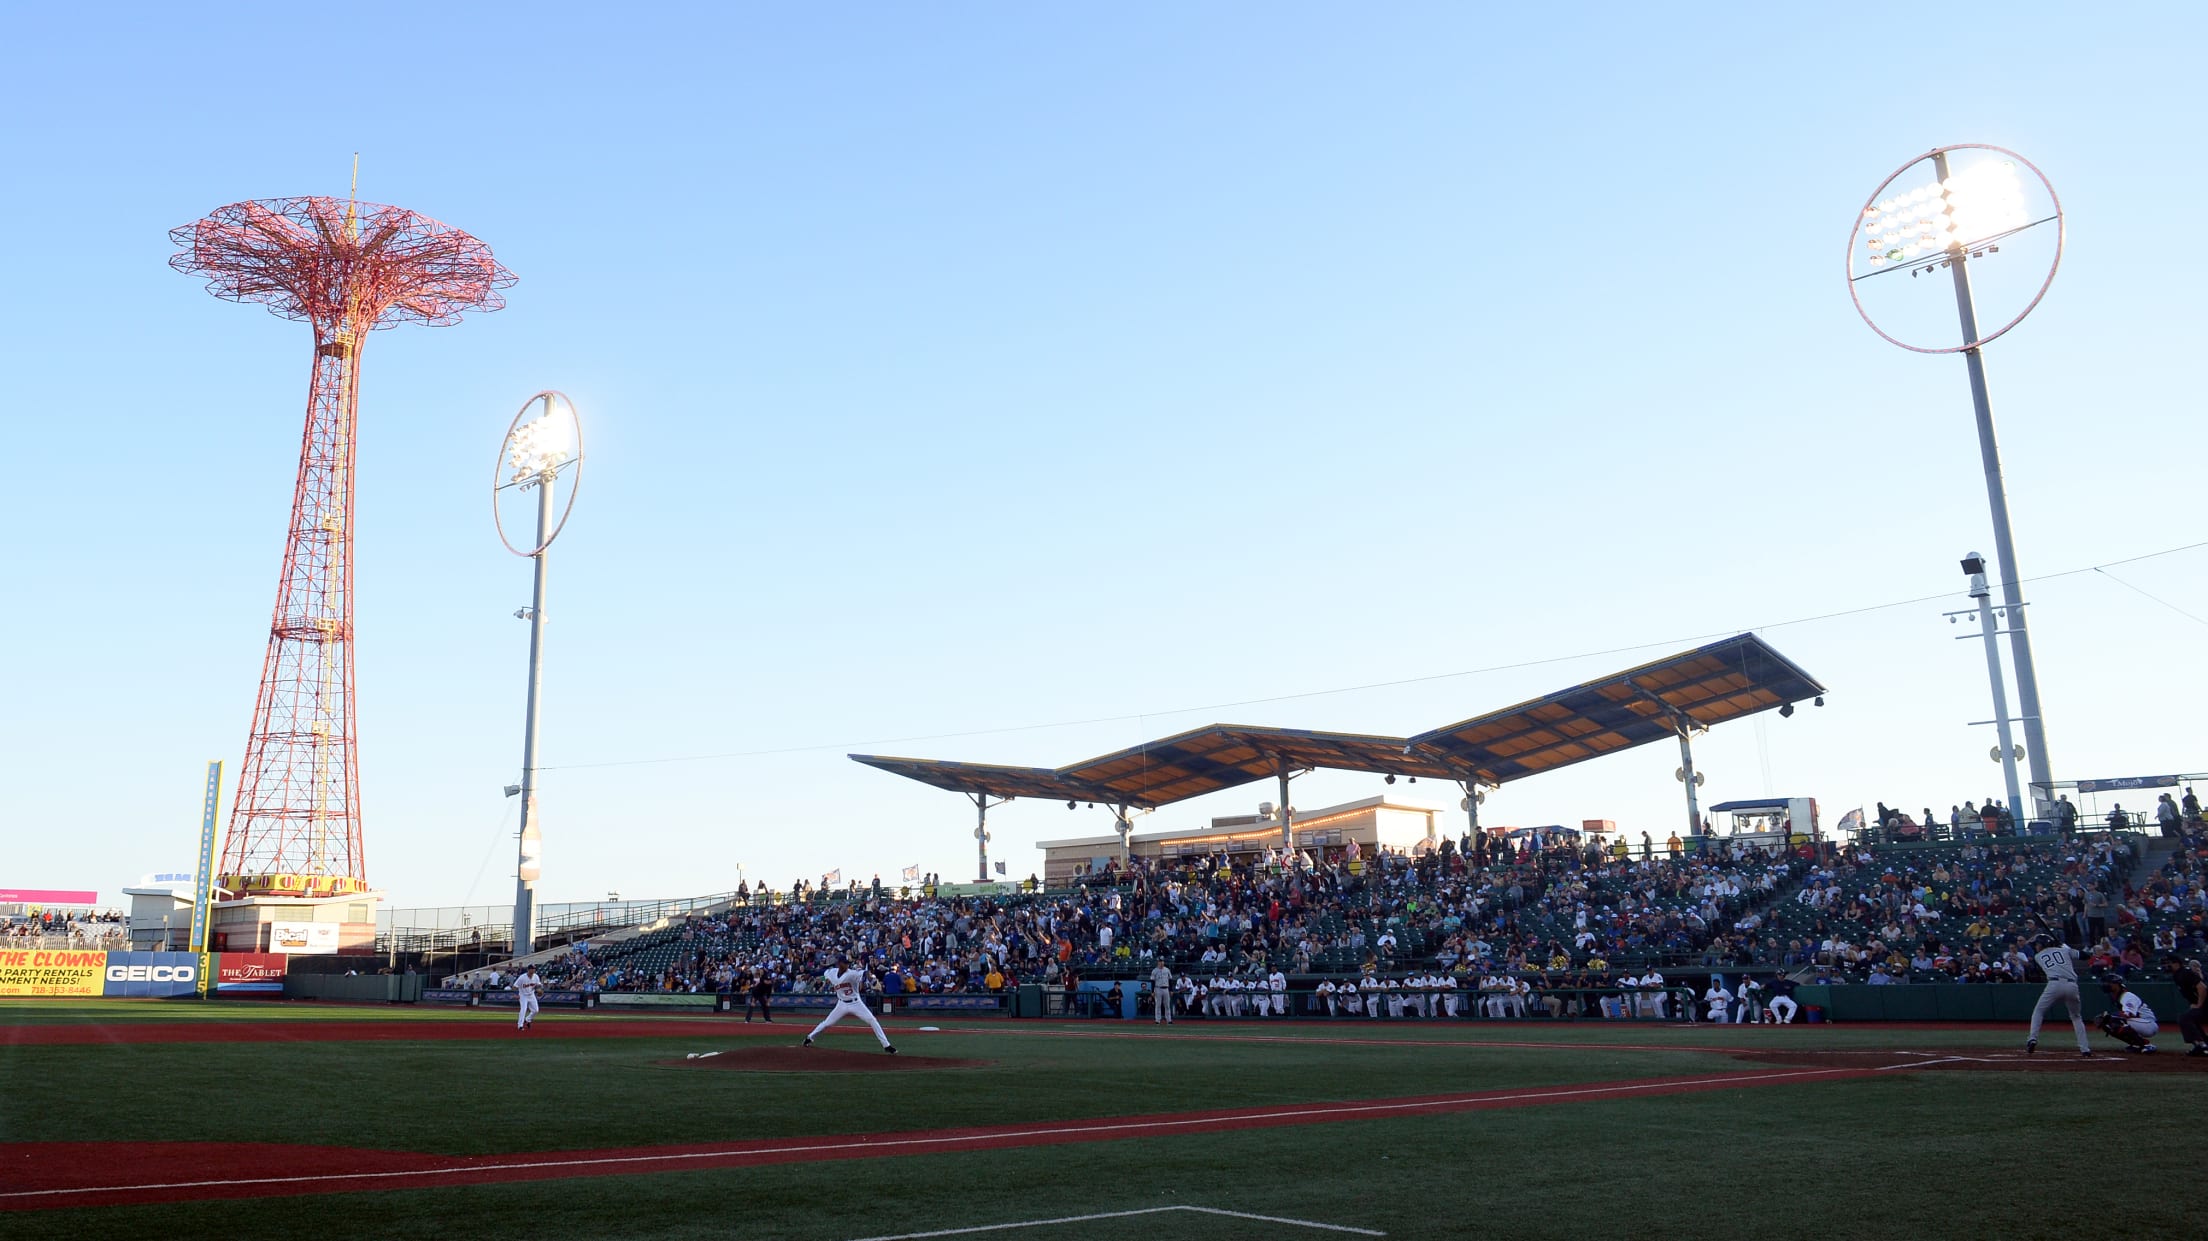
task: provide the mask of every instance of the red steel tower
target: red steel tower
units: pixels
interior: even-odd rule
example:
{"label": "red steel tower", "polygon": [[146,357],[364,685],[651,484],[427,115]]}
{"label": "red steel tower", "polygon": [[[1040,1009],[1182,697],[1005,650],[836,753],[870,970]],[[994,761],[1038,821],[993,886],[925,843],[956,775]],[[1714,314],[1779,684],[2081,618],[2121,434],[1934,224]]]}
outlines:
{"label": "red steel tower", "polygon": [[354,472],[360,351],[369,331],[402,322],[451,325],[467,310],[498,310],[514,278],[477,238],[405,209],[310,196],[234,203],[169,234],[182,249],[169,263],[180,272],[205,276],[216,297],[265,304],[276,315],[310,323],[316,343],[291,519],[255,711],[218,873],[220,884],[238,895],[331,896],[367,890],[362,837],[354,699],[353,546]]}

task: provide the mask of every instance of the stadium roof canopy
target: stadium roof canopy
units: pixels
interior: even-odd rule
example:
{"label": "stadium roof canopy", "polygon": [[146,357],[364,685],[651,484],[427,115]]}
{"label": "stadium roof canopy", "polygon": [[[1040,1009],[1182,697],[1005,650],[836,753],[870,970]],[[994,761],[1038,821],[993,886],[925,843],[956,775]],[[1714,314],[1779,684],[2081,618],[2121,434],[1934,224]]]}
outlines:
{"label": "stadium roof canopy", "polygon": [[1445,759],[1413,751],[1406,738],[1214,724],[1061,768],[1061,773],[1087,784],[1111,791],[1113,801],[1143,807],[1160,806],[1291,772],[1324,769],[1456,779],[1460,771]]}
{"label": "stadium roof canopy", "polygon": [[1411,737],[1412,745],[1476,771],[1483,783],[1498,784],[1678,735],[1683,725],[1696,731],[1823,694],[1826,688],[1755,635],[1743,634],[1510,707]]}
{"label": "stadium roof canopy", "polygon": [[1586,683],[1522,704],[1408,738],[1231,725],[1206,726],[1056,769],[1031,768],[854,754],[854,760],[968,796],[1031,797],[1153,808],[1266,779],[1322,768],[1495,785],[1780,707],[1825,693],[1825,687],[1752,634],[1744,634]]}
{"label": "stadium roof canopy", "polygon": [[1108,792],[1071,782],[1052,769],[1007,766],[979,763],[853,754],[851,759],[936,787],[973,796],[1093,801],[1110,799]]}

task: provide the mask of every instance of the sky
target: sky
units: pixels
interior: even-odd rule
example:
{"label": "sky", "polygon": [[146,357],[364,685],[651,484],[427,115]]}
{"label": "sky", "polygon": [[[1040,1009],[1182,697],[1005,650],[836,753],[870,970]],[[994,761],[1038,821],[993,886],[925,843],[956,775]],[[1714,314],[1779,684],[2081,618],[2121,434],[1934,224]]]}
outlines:
{"label": "sky", "polygon": [[[500,313],[379,333],[362,355],[357,543],[359,727],[368,877],[397,908],[510,902],[527,643],[528,571],[491,529],[489,473],[508,419],[538,389],[568,392],[589,434],[581,497],[549,563],[541,786],[545,901],[688,896],[824,874],[973,873],[970,803],[848,761],[852,750],[1052,767],[1214,721],[1407,734],[1728,635],[1752,629],[1832,688],[1825,707],[1721,727],[1696,743],[1706,802],[1773,794],[1914,808],[2000,794],[1983,651],[1941,616],[1966,604],[1958,558],[1992,543],[1963,360],[1894,349],[1856,317],[1842,263],[1861,204],[1891,171],[1937,144],[1991,142],[2027,154],[2062,194],[2067,251],[2043,304],[1986,354],[2057,779],[2208,770],[2195,658],[2208,608],[2201,502],[2200,249],[2145,223],[2189,220],[2204,197],[2194,7],[1978,6],[1935,38],[1857,11],[1131,3],[1106,6],[942,5],[469,6],[397,25],[238,5],[180,23],[120,22],[59,6],[17,12],[0,53],[0,220],[13,244],[1,301],[0,886],[119,890],[147,872],[191,869],[206,761],[238,769],[264,649],[311,360],[311,333],[169,270],[167,231],[240,199],[347,192],[420,211],[482,238],[519,278]],[[1616,822],[1661,837],[1684,821],[1675,747],[1659,745],[1505,786],[1484,807],[1488,824]],[[1107,811],[1018,802],[992,814],[993,852],[1021,876],[1042,865],[1033,841],[1108,832]],[[1267,783],[1159,810],[1136,829],[1194,826],[1274,796]],[[1382,792],[1376,776],[1313,773],[1293,797],[1312,809]],[[1396,797],[1454,807],[1455,791],[1397,785]]]}

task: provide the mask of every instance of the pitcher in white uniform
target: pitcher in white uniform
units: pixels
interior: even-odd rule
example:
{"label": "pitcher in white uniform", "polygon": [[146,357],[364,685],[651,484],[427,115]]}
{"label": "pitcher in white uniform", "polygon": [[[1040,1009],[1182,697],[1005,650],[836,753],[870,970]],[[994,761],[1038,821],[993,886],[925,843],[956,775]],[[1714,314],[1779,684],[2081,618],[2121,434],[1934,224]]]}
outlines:
{"label": "pitcher in white uniform", "polygon": [[2058,999],[2065,1004],[2075,1033],[2081,1058],[2092,1056],[2086,1027],[2083,1021],[2077,971],[2078,952],[2067,945],[2043,940],[2032,957],[2048,980],[2032,1014],[2026,1048],[2027,1054],[2036,1053],[2039,1032],[2046,1013]]}
{"label": "pitcher in white uniform", "polygon": [[845,962],[824,972],[823,978],[830,984],[837,1001],[825,1018],[805,1039],[802,1046],[811,1047],[815,1038],[846,1017],[857,1017],[869,1027],[886,1053],[896,1054],[896,1049],[890,1042],[881,1025],[862,1000],[861,991],[865,976],[862,970],[852,968]]}

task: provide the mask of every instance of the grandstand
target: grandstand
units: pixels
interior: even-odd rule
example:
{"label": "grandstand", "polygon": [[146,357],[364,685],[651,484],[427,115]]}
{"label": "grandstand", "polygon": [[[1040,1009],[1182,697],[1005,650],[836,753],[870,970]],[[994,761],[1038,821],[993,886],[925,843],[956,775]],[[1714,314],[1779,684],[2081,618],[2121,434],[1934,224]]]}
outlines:
{"label": "grandstand", "polygon": [[1054,990],[1140,980],[1158,962],[1205,979],[1286,974],[1299,1001],[1321,980],[1438,972],[1462,980],[1497,974],[1524,978],[1536,988],[1615,992],[1643,971],[1785,973],[1805,982],[1935,984],[2023,982],[2030,941],[2047,934],[2082,944],[2105,974],[2135,973],[2167,950],[2198,956],[2207,942],[2208,890],[2202,880],[2208,833],[2196,819],[2175,839],[2119,831],[1785,849],[1705,839],[1702,851],[1619,856],[1561,838],[1469,857],[1451,841],[1426,854],[1389,850],[1364,859],[1326,861],[1281,852],[1142,859],[1061,888],[960,895],[934,889],[782,893],[746,889],[650,924],[532,959],[554,987],[597,993],[707,994],[740,990],[756,974],[782,994],[804,994],[839,953],[854,952],[897,993],[1001,993],[1034,983]]}

